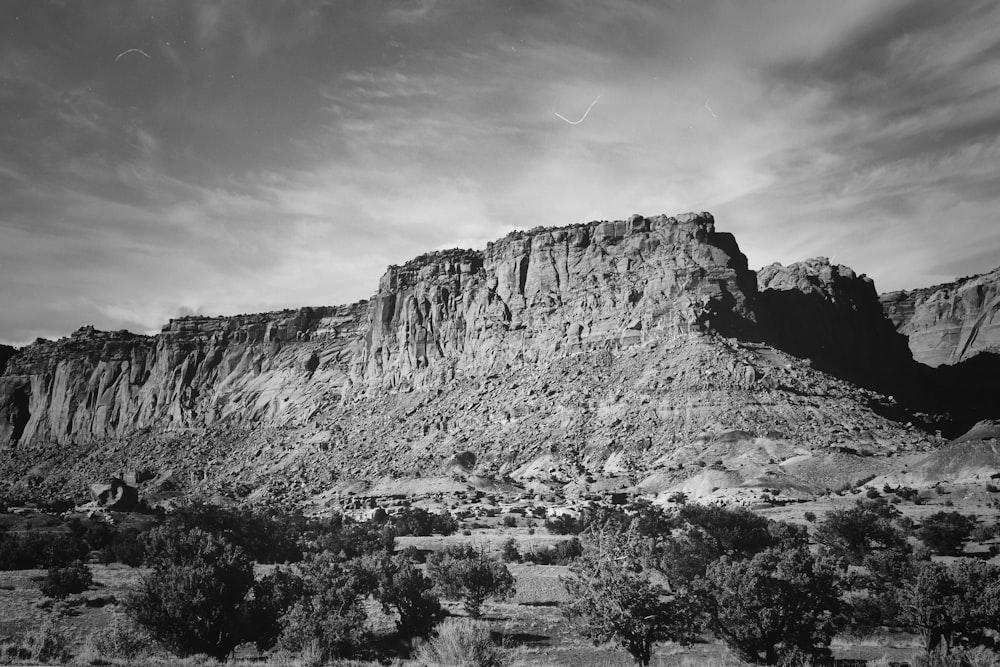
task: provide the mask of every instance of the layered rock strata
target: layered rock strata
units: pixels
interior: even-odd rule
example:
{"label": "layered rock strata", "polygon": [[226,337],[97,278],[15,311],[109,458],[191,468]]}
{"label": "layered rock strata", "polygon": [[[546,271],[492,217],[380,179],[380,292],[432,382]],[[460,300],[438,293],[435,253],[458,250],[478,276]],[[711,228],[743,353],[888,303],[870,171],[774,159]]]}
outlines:
{"label": "layered rock strata", "polygon": [[907,336],[914,359],[930,366],[953,365],[971,358],[982,352],[1000,352],[1000,267],[988,273],[959,279],[953,282],[921,289],[893,292],[882,295],[881,299],[884,310],[899,332]]}

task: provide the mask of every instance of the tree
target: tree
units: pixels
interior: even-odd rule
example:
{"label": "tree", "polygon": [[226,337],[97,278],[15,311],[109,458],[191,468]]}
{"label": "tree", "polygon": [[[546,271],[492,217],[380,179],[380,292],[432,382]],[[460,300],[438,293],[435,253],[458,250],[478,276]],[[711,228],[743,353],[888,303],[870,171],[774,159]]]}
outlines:
{"label": "tree", "polygon": [[933,552],[940,555],[954,555],[961,552],[964,542],[970,535],[975,525],[975,518],[956,512],[948,512],[940,511],[925,518],[922,522],[917,534],[920,540]]}
{"label": "tree", "polygon": [[506,599],[514,593],[514,579],[506,565],[498,559],[489,555],[484,549],[476,549],[468,544],[450,546],[443,551],[429,555],[427,562],[428,573],[443,597],[461,600],[467,613],[474,618],[479,618],[482,604],[488,599]]}
{"label": "tree", "polygon": [[91,570],[79,560],[66,567],[56,567],[50,568],[40,588],[44,596],[61,599],[73,594],[83,593],[92,585],[93,578]]}
{"label": "tree", "polygon": [[825,519],[815,532],[815,538],[823,547],[825,552],[852,565],[860,565],[868,554],[876,550],[892,550],[909,554],[910,548],[906,541],[906,535],[899,525],[900,512],[882,498],[878,500],[860,500],[851,508],[832,510],[826,513]]}
{"label": "tree", "polygon": [[836,632],[840,605],[834,573],[813,559],[805,547],[787,550],[770,548],[742,561],[725,556],[708,566],[705,579],[695,585],[710,630],[744,660],[754,663],[776,664],[782,656],[804,653],[811,656],[829,655],[829,642]]}
{"label": "tree", "polygon": [[397,635],[407,639],[414,637],[427,637],[438,622],[444,618],[445,613],[438,599],[433,593],[433,582],[429,579],[403,555],[392,555],[384,553],[365,558],[360,565],[371,573],[374,581],[373,594],[387,613],[394,612],[397,616]]}
{"label": "tree", "polygon": [[283,630],[280,641],[281,645],[290,650],[299,651],[317,642],[323,660],[350,657],[369,641],[363,602],[375,585],[371,573],[353,562],[344,562],[334,554],[326,553],[315,555],[302,564],[303,594],[289,609],[282,622]]}
{"label": "tree", "polygon": [[269,605],[268,591],[255,581],[252,562],[243,550],[223,539],[197,528],[189,529],[166,525],[154,529],[145,536],[145,549],[152,571],[142,579],[139,589],[126,600],[126,613],[155,639],[173,652],[181,656],[203,653],[222,661],[240,644],[257,639],[255,634],[262,621],[261,615],[280,613]]}
{"label": "tree", "polygon": [[664,578],[641,564],[642,548],[622,548],[622,542],[642,539],[633,531],[625,535],[607,532],[598,533],[588,542],[583,555],[571,567],[571,576],[562,581],[573,600],[566,609],[566,614],[577,626],[580,632],[597,645],[614,640],[619,642],[640,665],[649,665],[654,644],[664,641],[686,642],[692,639],[695,615],[689,600],[685,596],[672,594],[666,589]]}

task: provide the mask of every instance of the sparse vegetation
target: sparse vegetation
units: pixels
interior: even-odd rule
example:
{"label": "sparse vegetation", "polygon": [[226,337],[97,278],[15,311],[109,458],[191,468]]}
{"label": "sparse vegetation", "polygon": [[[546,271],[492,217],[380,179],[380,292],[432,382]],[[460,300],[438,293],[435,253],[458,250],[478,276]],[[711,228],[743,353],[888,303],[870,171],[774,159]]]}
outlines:
{"label": "sparse vegetation", "polygon": [[428,573],[442,597],[462,601],[467,613],[474,618],[481,616],[481,606],[487,599],[506,599],[514,593],[514,580],[506,565],[498,559],[489,555],[484,549],[477,549],[466,543],[449,547],[430,556],[427,563]]}

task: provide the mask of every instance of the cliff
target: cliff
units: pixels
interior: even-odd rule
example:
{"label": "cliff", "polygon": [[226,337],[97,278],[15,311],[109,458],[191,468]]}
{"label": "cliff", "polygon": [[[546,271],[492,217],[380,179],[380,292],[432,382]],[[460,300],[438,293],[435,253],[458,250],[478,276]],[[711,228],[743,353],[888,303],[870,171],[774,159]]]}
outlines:
{"label": "cliff", "polygon": [[952,365],[969,359],[982,352],[1000,352],[1000,267],[988,273],[959,279],[954,282],[916,290],[892,292],[882,295],[881,300],[885,312],[898,331],[907,336],[915,360],[930,366]]}
{"label": "cliff", "polygon": [[862,384],[891,390],[896,381],[908,374],[911,358],[905,337],[895,331],[883,312],[873,281],[845,266],[831,264],[827,258],[815,258],[785,266],[773,264],[758,271],[759,307],[766,324],[768,342],[796,356],[811,359],[816,367]]}

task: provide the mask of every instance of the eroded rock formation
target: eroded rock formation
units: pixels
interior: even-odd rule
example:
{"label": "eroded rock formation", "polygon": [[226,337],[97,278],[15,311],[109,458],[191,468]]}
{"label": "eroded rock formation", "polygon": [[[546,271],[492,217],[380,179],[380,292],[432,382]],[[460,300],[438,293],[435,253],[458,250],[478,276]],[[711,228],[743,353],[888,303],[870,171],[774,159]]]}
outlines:
{"label": "eroded rock formation", "polygon": [[1000,352],[1000,267],[988,273],[959,279],[953,282],[921,289],[888,293],[881,296],[884,310],[899,332],[907,336],[914,357],[917,361],[932,366],[953,365],[971,358],[981,352]]}

